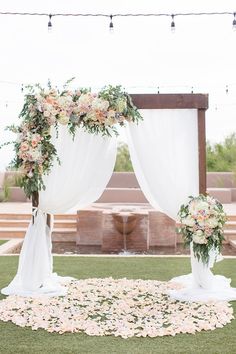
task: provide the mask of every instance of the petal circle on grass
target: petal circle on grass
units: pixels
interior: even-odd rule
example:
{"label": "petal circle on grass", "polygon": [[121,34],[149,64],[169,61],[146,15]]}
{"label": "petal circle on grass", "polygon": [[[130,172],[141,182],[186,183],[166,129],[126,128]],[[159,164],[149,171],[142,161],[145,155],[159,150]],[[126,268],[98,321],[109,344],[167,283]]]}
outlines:
{"label": "petal circle on grass", "polygon": [[68,332],[83,332],[91,336],[105,336],[110,335],[119,336],[123,338],[135,337],[153,337],[169,335],[174,336],[179,333],[195,333],[204,330],[212,330],[223,327],[233,319],[233,308],[226,302],[190,303],[179,302],[169,298],[168,291],[181,287],[176,284],[151,280],[139,280],[105,278],[92,278],[94,279],[74,280],[68,284],[68,294],[64,297],[46,297],[28,298],[16,296],[10,296],[0,302],[0,321],[11,321],[15,324],[22,327],[30,327],[34,330],[40,329],[61,334]]}

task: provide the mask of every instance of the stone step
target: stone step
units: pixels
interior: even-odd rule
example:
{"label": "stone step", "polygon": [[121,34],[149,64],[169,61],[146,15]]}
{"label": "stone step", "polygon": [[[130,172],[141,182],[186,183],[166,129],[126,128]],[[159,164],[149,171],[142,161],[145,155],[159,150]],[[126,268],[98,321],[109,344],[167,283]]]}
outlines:
{"label": "stone step", "polygon": [[235,221],[236,221],[236,215],[227,215],[228,221],[228,222]]}
{"label": "stone step", "polygon": [[0,219],[0,229],[3,228],[7,227],[9,228],[13,227],[14,228],[27,228],[30,222],[29,220],[11,219]]}
{"label": "stone step", "polygon": [[224,233],[225,239],[229,242],[231,240],[236,240],[236,230],[225,230]]}
{"label": "stone step", "polygon": [[221,202],[222,203],[228,204],[232,203],[232,195],[231,188],[207,188],[207,193],[208,191],[209,195],[215,198]]}
{"label": "stone step", "polygon": [[[32,214],[18,213],[0,213],[0,220],[26,220],[30,221],[32,216]],[[53,216],[55,220],[76,220],[77,218],[77,214],[57,214]]]}
{"label": "stone step", "polygon": [[[17,228],[11,227],[0,227],[0,239],[22,238],[24,238],[27,228],[21,227],[15,227]],[[57,235],[57,237],[63,237],[63,235],[76,234],[77,230],[75,227],[70,227],[72,228],[54,228],[53,231],[53,235]]]}
{"label": "stone step", "polygon": [[236,230],[236,221],[227,221],[224,227],[225,230]]}
{"label": "stone step", "polygon": [[231,246],[231,247],[236,248],[236,240],[230,240],[229,243]]}
{"label": "stone step", "polygon": [[59,232],[53,232],[52,235],[52,241],[55,242],[75,242],[76,240],[76,238],[77,232],[66,232],[64,231],[63,233]]}
{"label": "stone step", "polygon": [[1,227],[0,230],[0,237],[1,239],[8,238],[8,239],[15,238],[23,238],[25,236],[26,230],[28,228],[16,227],[17,228],[11,227]]}
{"label": "stone step", "polygon": [[30,221],[31,220],[32,214],[15,213],[1,213],[0,215],[0,219],[3,220],[26,220]]}
{"label": "stone step", "polygon": [[[9,219],[3,220],[0,219],[0,228],[5,227],[11,227],[18,228],[16,227],[23,228],[27,228],[30,222],[29,220],[13,220]],[[76,220],[69,219],[63,220],[58,219],[54,220],[54,227],[57,228],[75,228],[77,227],[77,223]]]}

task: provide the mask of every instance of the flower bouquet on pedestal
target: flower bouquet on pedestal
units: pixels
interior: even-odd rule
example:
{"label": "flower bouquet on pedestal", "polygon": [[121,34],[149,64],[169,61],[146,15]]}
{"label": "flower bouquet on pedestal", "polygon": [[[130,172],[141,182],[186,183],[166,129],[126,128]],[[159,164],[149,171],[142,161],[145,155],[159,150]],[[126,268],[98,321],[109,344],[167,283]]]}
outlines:
{"label": "flower bouquet on pedestal", "polygon": [[216,255],[220,253],[224,238],[223,227],[227,219],[227,217],[220,202],[212,197],[200,194],[198,197],[189,197],[190,201],[186,204],[181,206],[178,216],[181,224],[178,231],[183,235],[184,241],[184,245],[188,246],[192,245],[194,255],[198,260],[207,265],[209,264],[210,252],[214,251]]}

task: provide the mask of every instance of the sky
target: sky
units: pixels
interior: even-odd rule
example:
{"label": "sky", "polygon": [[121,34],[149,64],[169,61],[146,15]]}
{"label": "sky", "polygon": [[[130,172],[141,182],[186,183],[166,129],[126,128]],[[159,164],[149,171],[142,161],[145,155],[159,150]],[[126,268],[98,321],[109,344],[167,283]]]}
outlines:
{"label": "sky", "polygon": [[[221,141],[229,134],[236,131],[236,76],[235,72],[236,52],[236,32],[232,30],[233,15],[219,16],[175,17],[176,30],[174,34],[170,31],[171,18],[167,17],[113,18],[114,30],[112,35],[109,31],[109,18],[92,17],[52,17],[52,32],[48,33],[47,25],[48,17],[8,16],[0,15],[1,50],[0,61],[0,143],[15,138],[4,130],[5,126],[19,121],[18,116],[23,104],[22,84],[33,84],[39,82],[45,86],[49,78],[54,85],[61,86],[68,78],[75,77],[72,87],[91,87],[94,91],[108,84],[120,84],[130,93],[170,93],[205,93],[209,93],[209,107],[206,117],[207,139],[213,142]],[[236,1],[208,0],[125,0],[50,0],[33,1],[29,0],[0,0],[0,11],[24,12],[67,13],[103,13],[107,14],[122,13],[163,13],[236,11]],[[0,150],[0,170],[4,169],[12,157],[12,151],[10,147]],[[124,138],[123,132],[120,139]]]}

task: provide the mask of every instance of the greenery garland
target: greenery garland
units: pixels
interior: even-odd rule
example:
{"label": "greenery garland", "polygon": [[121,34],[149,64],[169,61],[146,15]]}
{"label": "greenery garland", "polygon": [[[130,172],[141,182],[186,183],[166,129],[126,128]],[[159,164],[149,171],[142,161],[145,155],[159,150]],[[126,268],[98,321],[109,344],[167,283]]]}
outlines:
{"label": "greenery garland", "polygon": [[50,82],[46,90],[39,85],[31,86],[27,86],[27,91],[23,108],[19,117],[23,120],[19,126],[11,126],[7,128],[17,134],[17,139],[14,143],[15,156],[11,164],[11,168],[18,170],[22,173],[22,180],[21,185],[26,193],[27,197],[31,197],[33,193],[45,189],[43,179],[43,175],[49,173],[56,157],[58,159],[56,148],[51,141],[51,127],[56,127],[60,124],[67,126],[72,135],[75,135],[78,127],[82,127],[86,131],[92,134],[101,134],[104,136],[118,135],[117,125],[124,126],[126,121],[138,123],[142,118],[137,108],[133,105],[131,97],[127,93],[122,90],[121,86],[110,86],[104,87],[99,93],[92,93],[90,89],[84,88],[78,90],[72,91],[68,89],[69,80],[64,86],[62,91],[51,87]]}

